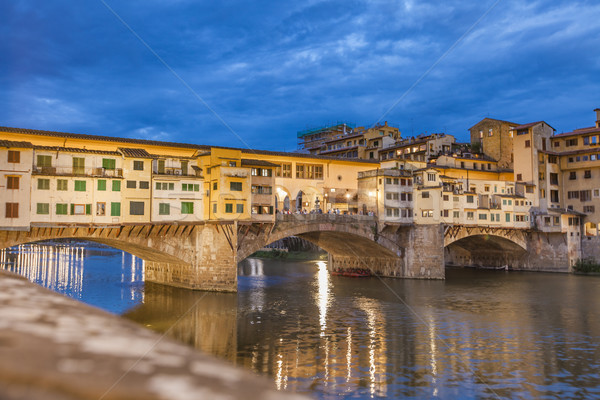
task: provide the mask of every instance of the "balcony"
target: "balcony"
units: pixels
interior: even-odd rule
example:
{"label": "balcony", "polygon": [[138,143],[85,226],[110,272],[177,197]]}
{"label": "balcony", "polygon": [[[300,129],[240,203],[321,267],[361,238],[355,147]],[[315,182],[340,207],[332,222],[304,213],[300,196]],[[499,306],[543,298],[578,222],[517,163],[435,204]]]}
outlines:
{"label": "balcony", "polygon": [[60,176],[71,176],[94,177],[104,177],[123,178],[123,170],[119,168],[112,169],[102,168],[71,167],[63,167],[33,166],[32,174],[37,175]]}

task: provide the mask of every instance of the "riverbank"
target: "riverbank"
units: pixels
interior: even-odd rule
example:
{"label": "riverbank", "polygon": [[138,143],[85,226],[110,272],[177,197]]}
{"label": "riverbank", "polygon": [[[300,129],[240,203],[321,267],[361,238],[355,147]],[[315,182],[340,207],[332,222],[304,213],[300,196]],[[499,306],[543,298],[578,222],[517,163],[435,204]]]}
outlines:
{"label": "riverbank", "polygon": [[84,399],[187,399],[191,398],[300,399],[305,397],[277,391],[269,381],[158,334],[134,323],[40,287],[17,275],[0,270],[0,399],[59,400]]}
{"label": "riverbank", "polygon": [[262,250],[254,253],[249,257],[257,258],[272,259],[277,259],[295,261],[327,260],[328,258],[327,253],[323,252],[303,251],[284,251],[276,249],[271,250],[267,251]]}

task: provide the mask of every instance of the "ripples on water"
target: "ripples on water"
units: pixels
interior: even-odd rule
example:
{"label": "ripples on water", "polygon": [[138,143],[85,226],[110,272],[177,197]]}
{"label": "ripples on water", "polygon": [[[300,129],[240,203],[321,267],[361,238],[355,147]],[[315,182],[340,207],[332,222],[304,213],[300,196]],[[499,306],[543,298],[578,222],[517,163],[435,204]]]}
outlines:
{"label": "ripples on water", "polygon": [[[41,280],[60,291],[67,292],[70,285],[74,296],[118,314],[135,304],[124,316],[161,332],[173,327],[169,332],[172,337],[249,369],[272,377],[278,388],[307,393],[318,398],[490,398],[600,398],[600,297],[600,278],[556,274],[461,270],[448,270],[446,282],[434,281],[385,279],[389,289],[377,278],[347,278],[328,275],[325,263],[299,263],[276,260],[249,259],[239,265],[239,294],[203,293],[150,284],[142,285],[141,262],[116,250],[87,246],[84,261],[72,256],[67,264],[75,266],[81,263],[83,272],[53,273],[57,280]],[[44,276],[43,267],[34,267],[32,277]],[[67,276],[70,281],[59,284],[60,278]],[[29,249],[18,254],[30,254]]]}

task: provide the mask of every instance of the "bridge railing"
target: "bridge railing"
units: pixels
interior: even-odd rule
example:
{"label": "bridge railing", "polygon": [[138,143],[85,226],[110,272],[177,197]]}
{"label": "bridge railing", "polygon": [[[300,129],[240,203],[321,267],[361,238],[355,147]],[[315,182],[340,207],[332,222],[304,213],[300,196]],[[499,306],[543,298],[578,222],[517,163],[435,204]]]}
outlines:
{"label": "bridge railing", "polygon": [[365,223],[378,221],[376,216],[363,215],[325,214],[277,214],[276,219],[279,222],[295,222],[295,221],[304,223],[308,222],[323,223],[355,223],[360,222]]}

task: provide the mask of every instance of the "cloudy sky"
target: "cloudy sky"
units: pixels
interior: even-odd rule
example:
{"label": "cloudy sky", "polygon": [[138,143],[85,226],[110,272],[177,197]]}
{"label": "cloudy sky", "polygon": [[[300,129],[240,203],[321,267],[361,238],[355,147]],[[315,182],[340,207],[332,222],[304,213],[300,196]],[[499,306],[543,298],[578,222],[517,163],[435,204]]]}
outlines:
{"label": "cloudy sky", "polygon": [[598,1],[435,0],[303,1],[238,1],[137,0],[21,1],[0,2],[0,125],[25,128],[289,151],[297,148],[296,131],[343,120],[366,127],[382,120],[399,127],[404,137],[425,132],[446,132],[466,141],[468,128],[486,116],[523,123],[544,119],[560,132],[595,124],[593,109],[600,107],[600,5]]}

